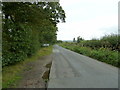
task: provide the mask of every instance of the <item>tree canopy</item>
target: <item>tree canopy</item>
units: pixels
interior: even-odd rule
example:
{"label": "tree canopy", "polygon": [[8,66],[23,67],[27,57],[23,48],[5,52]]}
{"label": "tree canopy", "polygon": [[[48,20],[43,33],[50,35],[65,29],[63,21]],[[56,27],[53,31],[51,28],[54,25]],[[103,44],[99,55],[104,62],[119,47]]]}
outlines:
{"label": "tree canopy", "polygon": [[65,13],[61,6],[60,6],[59,2],[3,2],[1,3],[2,7],[2,27],[3,25],[2,47],[3,51],[1,52],[3,53],[2,58],[2,65],[4,66],[16,63],[17,62],[23,60],[27,57],[32,55],[40,48],[42,44],[47,43],[52,44],[56,42],[56,33],[58,29],[57,28],[57,24],[60,22],[65,22]]}

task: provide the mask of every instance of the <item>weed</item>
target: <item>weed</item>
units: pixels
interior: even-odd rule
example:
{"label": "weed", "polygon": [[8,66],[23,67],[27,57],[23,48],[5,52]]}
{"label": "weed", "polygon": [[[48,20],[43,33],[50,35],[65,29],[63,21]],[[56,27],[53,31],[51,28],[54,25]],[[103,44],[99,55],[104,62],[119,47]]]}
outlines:
{"label": "weed", "polygon": [[[23,70],[26,70],[26,69],[26,64],[31,62],[31,63],[37,60],[43,56],[48,55],[51,53],[52,53],[52,46],[49,47],[41,48],[35,55],[29,58],[25,59],[25,60],[10,66],[5,66],[2,70],[2,87],[5,88],[16,87],[18,81],[22,78],[21,74]],[[32,68],[33,67],[31,67],[27,69],[28,70]]]}

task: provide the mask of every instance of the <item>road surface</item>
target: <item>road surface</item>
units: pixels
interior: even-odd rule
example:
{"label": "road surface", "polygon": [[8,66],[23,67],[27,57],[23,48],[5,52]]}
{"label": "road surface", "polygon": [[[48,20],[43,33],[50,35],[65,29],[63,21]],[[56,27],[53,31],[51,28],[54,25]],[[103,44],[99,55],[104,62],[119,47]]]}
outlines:
{"label": "road surface", "polygon": [[57,45],[55,45],[53,51],[53,60],[50,75],[50,79],[48,84],[48,88],[118,88],[118,68],[112,66],[98,61],[88,57],[82,55],[66,49],[61,47]]}

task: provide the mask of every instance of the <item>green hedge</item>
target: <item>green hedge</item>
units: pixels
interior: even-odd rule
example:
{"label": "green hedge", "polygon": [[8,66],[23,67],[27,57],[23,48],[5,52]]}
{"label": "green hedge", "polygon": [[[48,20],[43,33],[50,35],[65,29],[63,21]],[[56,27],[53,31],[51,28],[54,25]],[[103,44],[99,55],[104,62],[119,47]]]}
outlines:
{"label": "green hedge", "polygon": [[111,51],[108,49],[103,48],[97,49],[97,50],[86,47],[82,47],[75,45],[72,46],[72,45],[65,44],[61,45],[65,48],[69,49],[78,53],[81,54],[85,55],[98,60],[112,65],[118,67],[120,67],[118,63],[119,63],[118,56],[119,52],[117,51]]}
{"label": "green hedge", "polygon": [[119,37],[120,39],[120,36],[116,35],[118,34],[110,34],[112,35],[107,35],[102,37],[100,40],[96,39],[88,40],[84,40],[79,43],[80,46],[89,47],[93,49],[97,49],[102,47],[111,49],[112,50],[116,50],[116,51],[120,49],[119,45],[118,45],[120,42],[118,39]]}

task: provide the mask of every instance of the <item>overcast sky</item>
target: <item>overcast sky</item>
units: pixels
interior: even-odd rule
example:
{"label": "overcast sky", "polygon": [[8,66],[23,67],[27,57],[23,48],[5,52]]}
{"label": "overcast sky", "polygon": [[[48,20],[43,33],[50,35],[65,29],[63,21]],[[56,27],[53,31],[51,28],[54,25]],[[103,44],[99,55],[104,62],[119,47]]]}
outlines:
{"label": "overcast sky", "polygon": [[66,16],[66,23],[59,23],[58,26],[57,39],[60,40],[73,40],[74,36],[75,38],[79,36],[80,36],[87,40],[94,38],[99,38],[107,34],[116,33],[118,33],[118,1],[120,1],[120,0],[60,0],[60,3],[64,10],[65,10]]}

